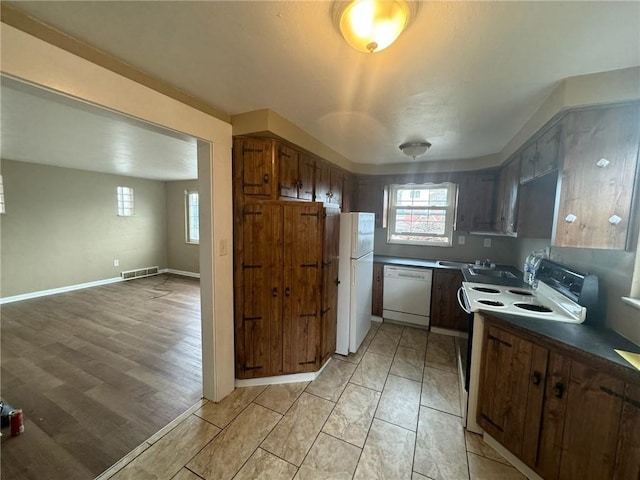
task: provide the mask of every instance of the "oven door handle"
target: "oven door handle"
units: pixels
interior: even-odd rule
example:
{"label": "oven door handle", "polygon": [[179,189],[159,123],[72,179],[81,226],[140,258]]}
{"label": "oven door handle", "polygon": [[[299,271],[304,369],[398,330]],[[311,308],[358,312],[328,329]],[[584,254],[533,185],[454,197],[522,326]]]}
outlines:
{"label": "oven door handle", "polygon": [[468,303],[464,290],[462,286],[458,289],[457,294],[457,298],[459,305],[462,310],[468,314],[471,314],[472,312]]}

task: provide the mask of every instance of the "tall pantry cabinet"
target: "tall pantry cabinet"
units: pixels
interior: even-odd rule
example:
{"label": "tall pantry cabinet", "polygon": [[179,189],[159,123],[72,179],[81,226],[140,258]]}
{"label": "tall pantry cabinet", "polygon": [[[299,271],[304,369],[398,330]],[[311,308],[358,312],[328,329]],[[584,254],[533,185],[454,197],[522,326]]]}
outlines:
{"label": "tall pantry cabinet", "polygon": [[313,202],[313,167],[309,156],[277,141],[269,139],[236,137],[234,141],[233,163],[234,181],[234,297],[236,378],[242,379],[317,371],[335,350],[336,324],[339,208],[327,207],[322,202]]}

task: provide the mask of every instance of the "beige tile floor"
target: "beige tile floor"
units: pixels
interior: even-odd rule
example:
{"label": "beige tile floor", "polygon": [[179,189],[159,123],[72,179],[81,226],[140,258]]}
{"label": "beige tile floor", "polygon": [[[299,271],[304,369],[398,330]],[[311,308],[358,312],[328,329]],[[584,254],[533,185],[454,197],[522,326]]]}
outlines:
{"label": "beige tile floor", "polygon": [[239,388],[219,404],[204,401],[201,406],[175,426],[152,437],[117,467],[112,479],[175,479],[184,480],[269,479],[346,479],[519,480],[525,478],[477,435],[466,432],[462,426],[456,371],[454,338],[399,325],[375,323],[358,352],[347,357],[336,355],[315,382]]}

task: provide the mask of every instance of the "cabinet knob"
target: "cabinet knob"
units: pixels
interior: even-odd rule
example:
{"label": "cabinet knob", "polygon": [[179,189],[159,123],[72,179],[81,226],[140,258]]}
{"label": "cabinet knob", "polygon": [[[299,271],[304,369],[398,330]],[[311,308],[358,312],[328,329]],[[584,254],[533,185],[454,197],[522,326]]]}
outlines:
{"label": "cabinet knob", "polygon": [[289,297],[291,293],[291,291],[289,287],[288,286],[285,290],[285,296]]}
{"label": "cabinet knob", "polygon": [[565,221],[568,223],[574,223],[577,219],[578,217],[575,215],[570,213],[565,217]]}
{"label": "cabinet knob", "polygon": [[616,225],[622,221],[622,218],[616,215],[612,215],[608,220],[610,224],[615,225]]}
{"label": "cabinet knob", "polygon": [[264,174],[263,178],[263,182],[266,184],[269,183],[269,174],[267,173],[268,174]]}
{"label": "cabinet knob", "polygon": [[552,390],[554,395],[555,396],[560,399],[563,397],[564,391],[564,386],[562,383],[558,382],[559,383],[556,383]]}
{"label": "cabinet knob", "polygon": [[596,166],[600,168],[604,168],[608,166],[610,163],[611,162],[604,158],[602,158],[596,162]]}
{"label": "cabinet knob", "polygon": [[278,289],[277,288],[273,288],[272,291],[272,295],[273,297],[277,297],[278,293]]}
{"label": "cabinet knob", "polygon": [[531,380],[534,385],[538,385],[541,383],[542,377],[541,373],[537,371],[533,371],[535,372],[531,375]]}

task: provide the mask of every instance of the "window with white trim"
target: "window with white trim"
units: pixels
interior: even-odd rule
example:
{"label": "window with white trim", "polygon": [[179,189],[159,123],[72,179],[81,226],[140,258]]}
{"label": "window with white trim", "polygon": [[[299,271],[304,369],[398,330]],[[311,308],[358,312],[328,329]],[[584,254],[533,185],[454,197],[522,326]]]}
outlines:
{"label": "window with white trim", "polygon": [[443,183],[439,184],[421,184],[391,185],[389,195],[388,225],[387,242],[392,243],[410,244],[447,247],[452,245],[453,225],[455,210],[456,185],[452,183]]}
{"label": "window with white trim", "polygon": [[198,192],[190,191],[185,191],[186,215],[186,243],[199,244],[199,196]]}
{"label": "window with white trim", "polygon": [[133,216],[135,212],[134,207],[134,192],[132,187],[118,186],[117,189],[117,202],[118,216]]}

